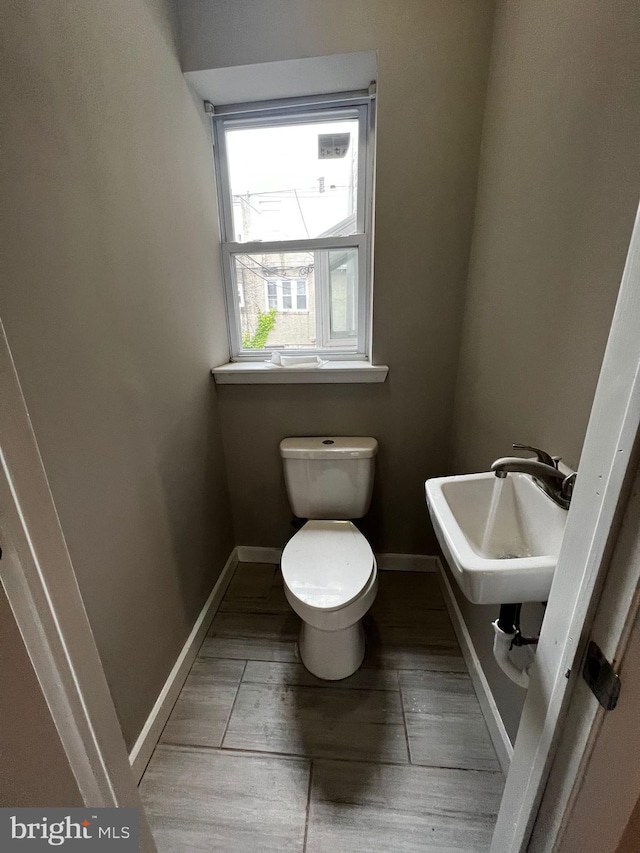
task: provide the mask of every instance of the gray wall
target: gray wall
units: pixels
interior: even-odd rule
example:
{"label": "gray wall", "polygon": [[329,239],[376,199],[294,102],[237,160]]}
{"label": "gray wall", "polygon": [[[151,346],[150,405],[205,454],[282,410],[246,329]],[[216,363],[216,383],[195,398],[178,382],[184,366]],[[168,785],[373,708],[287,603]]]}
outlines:
{"label": "gray wall", "polygon": [[[513,441],[532,443],[562,455],[570,466],[577,467],[628,246],[640,190],[640,33],[635,0],[566,0],[525,0],[498,3],[483,135],[481,165],[454,418],[455,471],[486,470],[493,459],[508,454]],[[498,671],[491,653],[492,633],[489,625],[496,609],[473,606],[460,597],[463,612],[507,725],[515,734],[524,694]],[[537,629],[541,619],[530,613],[531,628]]]}
{"label": "gray wall", "polygon": [[0,588],[0,807],[79,807],[83,805],[82,799],[43,695],[2,586]]}
{"label": "gray wall", "polygon": [[637,848],[637,841],[640,836],[640,798],[639,798],[615,853],[634,853]]}
{"label": "gray wall", "polygon": [[233,544],[217,403],[209,368],[226,357],[226,332],[215,242],[217,223],[208,134],[180,71],[168,11],[161,0],[111,0],[107,3],[55,0],[10,0],[4,4],[2,33],[3,81],[1,97],[4,219],[3,278],[0,309],[78,580],[127,743],[135,740]]}
{"label": "gray wall", "polygon": [[378,120],[374,310],[374,359],[391,367],[385,385],[341,386],[220,387],[224,442],[238,543],[281,547],[290,536],[290,517],[277,449],[283,436],[326,433],[374,435],[380,442],[376,491],[366,530],[378,550],[434,554],[435,545],[424,502],[423,480],[448,470],[451,414],[459,345],[460,324],[475,199],[477,165],[493,12],[493,2],[452,3],[448,0],[286,0],[216,2],[185,0],[179,4],[184,71],[378,49]]}

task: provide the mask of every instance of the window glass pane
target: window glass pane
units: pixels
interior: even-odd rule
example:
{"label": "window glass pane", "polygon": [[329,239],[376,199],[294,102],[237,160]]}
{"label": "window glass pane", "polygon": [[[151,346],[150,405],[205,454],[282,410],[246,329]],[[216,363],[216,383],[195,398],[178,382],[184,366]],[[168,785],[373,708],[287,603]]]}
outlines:
{"label": "window glass pane", "polygon": [[307,298],[306,283],[303,281],[297,281],[296,302],[296,306],[297,310],[307,311]]}
{"label": "window glass pane", "polygon": [[356,337],[358,275],[357,270],[357,252],[351,248],[346,250],[332,250],[328,252],[330,307],[330,341],[349,339]]}
{"label": "window glass pane", "polygon": [[[248,352],[258,349],[296,350],[311,351],[329,348],[339,340],[341,349],[355,352],[357,340],[356,320],[357,316],[357,248],[251,254],[238,253],[232,256],[235,277],[244,294],[244,305],[239,312],[240,332],[242,350]],[[267,295],[267,302],[265,311],[265,286]]]}
{"label": "window glass pane", "polygon": [[[277,308],[277,289],[275,281],[267,281],[267,305],[268,309],[273,309]],[[244,279],[241,275],[241,280],[245,280]]]}
{"label": "window glass pane", "polygon": [[227,125],[225,132],[233,212],[233,234],[228,237],[236,242],[267,241],[349,235],[356,232],[358,156],[358,117],[340,120],[320,121],[311,119],[307,122],[267,127],[234,128]]}

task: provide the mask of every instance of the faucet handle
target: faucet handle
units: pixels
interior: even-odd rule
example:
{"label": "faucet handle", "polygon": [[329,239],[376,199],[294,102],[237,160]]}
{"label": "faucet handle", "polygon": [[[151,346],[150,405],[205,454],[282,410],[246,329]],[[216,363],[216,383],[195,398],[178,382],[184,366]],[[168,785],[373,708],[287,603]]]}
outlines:
{"label": "faucet handle", "polygon": [[561,486],[561,495],[566,498],[570,500],[572,496],[577,476],[577,472],[573,472],[564,479]]}
{"label": "faucet handle", "polygon": [[538,461],[555,468],[557,468],[557,462],[552,456],[545,451],[535,447],[523,444],[515,443],[511,446],[515,449],[522,449],[534,453]]}

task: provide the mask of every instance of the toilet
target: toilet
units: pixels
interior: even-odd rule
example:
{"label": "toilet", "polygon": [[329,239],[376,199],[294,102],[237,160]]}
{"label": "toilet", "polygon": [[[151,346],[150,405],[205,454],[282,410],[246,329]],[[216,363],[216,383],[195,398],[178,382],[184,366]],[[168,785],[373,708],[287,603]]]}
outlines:
{"label": "toilet", "polygon": [[365,641],[361,620],[374,601],[377,590],[377,566],[371,546],[352,521],[365,515],[370,505],[378,444],[376,439],[368,437],[312,437],[284,439],[280,444],[288,497],[294,515],[307,520],[284,548],[281,563],[286,599],[302,621],[299,640],[299,649],[302,662],[311,673],[322,679],[335,680],[346,678],[358,669],[364,657]]}

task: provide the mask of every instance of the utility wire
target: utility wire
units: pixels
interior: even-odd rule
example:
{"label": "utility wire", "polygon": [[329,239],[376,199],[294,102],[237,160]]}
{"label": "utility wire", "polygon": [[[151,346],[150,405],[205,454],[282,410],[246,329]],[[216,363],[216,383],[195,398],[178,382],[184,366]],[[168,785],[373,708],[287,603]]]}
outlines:
{"label": "utility wire", "polygon": [[[241,261],[238,255],[234,255],[234,260],[243,267],[262,279],[267,282],[269,282],[278,277],[276,274],[269,272],[269,268],[256,262],[256,267],[249,266]],[[284,278],[305,278],[305,276],[299,274],[296,276],[284,276]],[[269,277],[264,276],[257,272],[257,269],[261,269],[265,271]],[[304,265],[297,264],[297,268],[304,267]],[[307,265],[308,269],[311,265]],[[279,277],[283,278],[283,276]]]}
{"label": "utility wire", "polygon": [[[288,188],[276,189],[258,192],[253,191],[244,193],[234,193],[233,191],[231,196],[241,198],[248,194],[252,197],[256,196],[290,194],[300,192],[310,192],[315,193],[315,197],[319,197],[321,195],[326,195],[326,191],[320,194],[316,186],[310,186],[312,187]],[[351,185],[341,185],[332,184],[327,185],[327,189],[349,189]]]}
{"label": "utility wire", "polygon": [[300,202],[297,190],[294,190],[295,195],[298,207],[302,221],[308,239],[310,237],[309,233],[304,216]]}

